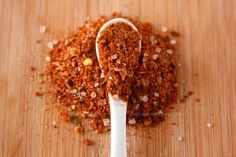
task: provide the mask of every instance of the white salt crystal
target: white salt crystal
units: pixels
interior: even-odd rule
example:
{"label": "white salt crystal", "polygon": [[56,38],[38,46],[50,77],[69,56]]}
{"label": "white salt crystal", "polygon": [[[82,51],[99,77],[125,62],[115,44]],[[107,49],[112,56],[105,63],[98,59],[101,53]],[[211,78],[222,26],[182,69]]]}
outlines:
{"label": "white salt crystal", "polygon": [[148,96],[146,95],[142,96],[140,96],[141,101],[146,102],[148,101]]}
{"label": "white salt crystal", "polygon": [[136,123],[136,122],[135,118],[131,118],[133,119],[130,119],[129,118],[128,123],[132,125]]}
{"label": "white salt crystal", "polygon": [[153,60],[156,60],[159,56],[159,54],[155,54],[152,56]]}
{"label": "white salt crystal", "polygon": [[46,59],[45,60],[48,62],[52,61],[50,60],[52,59],[48,56],[44,58]]}
{"label": "white salt crystal", "polygon": [[90,97],[94,99],[95,97],[96,99],[96,92],[93,91],[90,95]]}
{"label": "white salt crystal", "polygon": [[167,32],[168,30],[166,26],[162,26],[161,29],[162,32]]}
{"label": "white salt crystal", "polygon": [[166,52],[171,55],[172,53],[173,55],[173,50],[171,49],[167,49],[167,51]]}
{"label": "white salt crystal", "polygon": [[104,126],[109,126],[110,120],[111,119],[105,118],[104,117],[103,122]]}
{"label": "white salt crystal", "polygon": [[46,26],[40,26],[39,31],[41,33],[45,33],[46,31]]}

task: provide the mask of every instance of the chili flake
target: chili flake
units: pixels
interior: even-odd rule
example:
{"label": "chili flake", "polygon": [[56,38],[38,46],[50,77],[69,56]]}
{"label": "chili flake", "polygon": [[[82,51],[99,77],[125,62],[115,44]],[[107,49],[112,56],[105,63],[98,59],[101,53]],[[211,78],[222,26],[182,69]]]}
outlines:
{"label": "chili flake", "polygon": [[35,96],[42,96],[43,94],[39,91],[35,91]]}
{"label": "chili flake", "polygon": [[65,114],[61,116],[61,120],[65,122],[68,122],[69,120],[69,116]]}

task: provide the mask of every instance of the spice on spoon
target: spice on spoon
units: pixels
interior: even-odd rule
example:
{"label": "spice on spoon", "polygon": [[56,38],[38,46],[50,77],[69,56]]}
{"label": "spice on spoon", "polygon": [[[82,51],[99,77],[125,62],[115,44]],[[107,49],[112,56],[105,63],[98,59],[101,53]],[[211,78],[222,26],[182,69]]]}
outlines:
{"label": "spice on spoon", "polygon": [[105,29],[101,32],[97,42],[99,51],[99,58],[103,71],[105,75],[105,79],[107,83],[107,91],[110,92],[115,100],[119,98],[118,97],[125,101],[128,101],[128,98],[131,93],[131,83],[133,79],[134,71],[137,67],[140,54],[139,44],[140,42],[139,33],[131,27],[131,26],[124,22],[119,22],[110,25]]}
{"label": "spice on spoon", "polygon": [[[102,17],[96,20],[90,20],[80,26],[76,34],[67,38],[53,46],[49,53],[47,61],[48,65],[46,70],[47,84],[51,86],[51,96],[58,102],[61,115],[69,115],[69,122],[77,126],[86,120],[90,120],[89,127],[98,133],[104,130],[109,130],[110,125],[106,124],[110,117],[110,110],[107,93],[112,84],[109,86],[104,78],[101,78],[101,73],[96,54],[95,45],[97,34],[103,24],[112,18],[121,17],[120,15],[115,14],[110,17]],[[179,34],[175,32],[171,35],[167,32],[163,35],[156,33],[150,24],[140,22],[128,17],[123,17],[131,21],[137,28],[142,39],[142,43],[141,56],[138,61],[139,66],[135,69],[132,77],[128,76],[122,81],[123,73],[118,70],[123,67],[122,63],[127,63],[122,59],[125,59],[125,50],[121,58],[117,52],[106,58],[114,71],[108,71],[112,75],[111,79],[117,79],[123,83],[128,79],[132,79],[130,86],[130,90],[125,91],[118,89],[113,91],[118,91],[117,96],[122,96],[126,93],[133,93],[128,97],[127,116],[127,120],[128,124],[133,125],[142,124],[146,126],[151,126],[165,119],[165,113],[169,112],[168,108],[176,102],[177,96],[176,68],[174,58],[177,44],[171,44],[170,41],[173,37],[175,39]],[[110,46],[115,52],[119,45],[108,44],[104,43],[105,47]],[[139,46],[132,47],[137,43],[133,43],[129,52],[134,52],[136,55],[135,49]],[[167,49],[172,49],[171,53],[167,53]],[[133,39],[139,37],[134,33]],[[67,121],[67,116],[61,119]],[[111,42],[116,44],[116,40]],[[129,57],[130,53],[126,55]]]}

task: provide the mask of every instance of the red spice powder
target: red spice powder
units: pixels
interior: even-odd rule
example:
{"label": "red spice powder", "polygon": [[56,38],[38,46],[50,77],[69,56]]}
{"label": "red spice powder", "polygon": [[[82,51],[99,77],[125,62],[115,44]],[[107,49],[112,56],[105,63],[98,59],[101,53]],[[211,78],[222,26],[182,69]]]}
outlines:
{"label": "red spice powder", "polygon": [[[80,26],[76,34],[62,41],[59,41],[49,53],[50,61],[46,71],[48,78],[47,82],[54,91],[52,94],[56,101],[60,103],[60,109],[62,113],[69,116],[71,122],[77,124],[84,120],[88,119],[91,121],[90,125],[98,134],[104,130],[109,130],[109,126],[110,111],[107,93],[112,84],[108,89],[106,80],[101,77],[101,71],[97,60],[95,48],[95,42],[97,34],[101,26],[110,19],[123,16],[115,14],[110,17],[102,17],[96,20],[91,20]],[[128,17],[123,17],[132,22],[137,28],[141,37],[142,46],[141,53],[136,70],[134,70],[130,87],[127,91],[130,95],[128,101],[127,123],[134,125],[140,123],[149,126],[156,124],[165,119],[165,113],[168,112],[168,108],[175,103],[177,99],[176,72],[176,67],[174,63],[175,46],[169,42],[174,37],[170,35],[163,36],[155,32],[150,24],[140,22]],[[124,75],[116,72],[114,75],[125,83],[121,76]],[[131,46],[131,50],[135,51],[134,46],[136,43]],[[115,66],[115,61],[108,64]],[[124,91],[120,90],[119,94],[123,95]],[[177,37],[177,33],[171,33]],[[117,45],[113,45],[115,50]],[[126,55],[122,53],[121,55]]]}
{"label": "red spice powder", "polygon": [[100,62],[105,75],[105,79],[107,84],[107,91],[111,93],[112,95],[117,96],[117,95],[123,100],[128,101],[128,98],[131,93],[131,83],[133,79],[134,71],[138,65],[138,60],[140,56],[139,42],[140,40],[138,32],[132,28],[127,24],[123,22],[119,22],[109,26],[104,30],[100,34],[98,39],[99,57]]}

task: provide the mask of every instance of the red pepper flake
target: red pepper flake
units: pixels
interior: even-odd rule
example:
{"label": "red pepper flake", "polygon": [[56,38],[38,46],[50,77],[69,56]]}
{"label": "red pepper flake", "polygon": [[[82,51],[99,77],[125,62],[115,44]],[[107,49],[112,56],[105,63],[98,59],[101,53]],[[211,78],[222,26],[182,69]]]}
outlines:
{"label": "red pepper flake", "polygon": [[152,124],[152,120],[151,117],[148,117],[148,118],[144,120],[144,125],[146,126],[150,126]]}
{"label": "red pepper flake", "polygon": [[42,96],[43,94],[39,91],[35,91],[35,96]]}
{"label": "red pepper flake", "polygon": [[175,31],[171,31],[171,35],[173,36],[177,36],[176,37],[180,36],[180,33]]}
{"label": "red pepper flake", "polygon": [[86,129],[82,126],[77,126],[74,128],[74,132],[77,133],[83,133],[85,130]]}
{"label": "red pepper flake", "polygon": [[36,41],[37,43],[41,43],[41,39],[37,39]]}
{"label": "red pepper flake", "polygon": [[63,114],[61,117],[61,120],[65,122],[68,122],[69,120],[69,116],[67,114]]}
{"label": "red pepper flake", "polygon": [[30,69],[33,73],[36,69],[36,67],[34,66],[30,66]]}
{"label": "red pepper flake", "polygon": [[189,91],[188,93],[188,97],[189,96],[193,95],[194,92],[193,91]]}
{"label": "red pepper flake", "polygon": [[84,141],[83,139],[83,144],[88,145],[88,146],[93,145],[93,141],[89,139],[85,139]]}
{"label": "red pepper flake", "polygon": [[200,99],[198,98],[194,99],[197,101],[195,102],[200,102]]}

